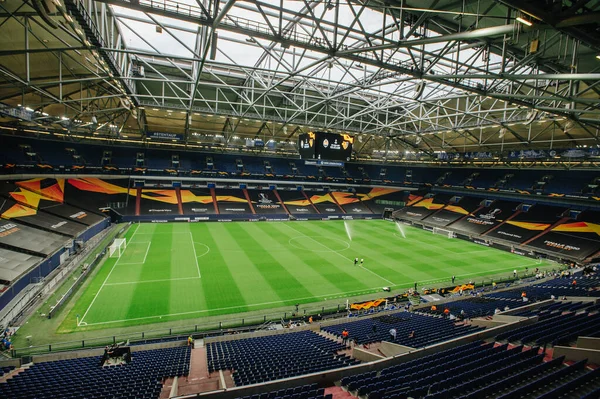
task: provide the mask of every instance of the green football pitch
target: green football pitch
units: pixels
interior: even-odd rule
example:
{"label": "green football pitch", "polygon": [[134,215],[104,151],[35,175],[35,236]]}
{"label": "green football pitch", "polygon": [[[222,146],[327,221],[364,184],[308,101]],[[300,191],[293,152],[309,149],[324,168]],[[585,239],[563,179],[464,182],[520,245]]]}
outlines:
{"label": "green football pitch", "polygon": [[[63,332],[135,325],[244,312],[336,299],[345,303],[345,298],[379,292],[384,285],[402,292],[418,282],[421,287],[450,282],[451,275],[463,282],[483,276],[510,274],[515,268],[522,272],[528,267],[544,266],[528,258],[407,226],[400,227],[392,222],[380,220],[343,221],[136,224],[126,233],[127,247],[120,257],[107,260],[78,299],[61,328]],[[353,265],[355,256],[364,259],[364,264]]]}

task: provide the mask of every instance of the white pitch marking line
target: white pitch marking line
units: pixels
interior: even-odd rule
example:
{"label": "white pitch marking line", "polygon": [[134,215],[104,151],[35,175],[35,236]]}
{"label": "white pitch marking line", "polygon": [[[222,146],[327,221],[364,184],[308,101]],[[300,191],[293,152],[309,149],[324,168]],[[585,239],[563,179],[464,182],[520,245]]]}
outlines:
{"label": "white pitch marking line", "polygon": [[485,250],[472,250],[474,251],[470,251],[457,253],[455,254],[459,255],[470,254],[485,253],[489,253],[489,251]]}
{"label": "white pitch marking line", "polygon": [[175,278],[167,279],[145,280],[135,281],[123,282],[111,283],[107,283],[106,286],[126,285],[131,284],[147,283],[164,282],[171,281],[192,280],[196,280],[200,278],[195,276],[193,277]]}
{"label": "white pitch marking line", "polygon": [[188,234],[185,232],[150,232],[146,233],[138,233],[138,235],[169,235],[169,236],[181,234]]}
{"label": "white pitch marking line", "polygon": [[[138,223],[138,226],[132,235],[130,239],[130,241],[133,240],[133,239],[138,232],[139,228],[139,227],[141,224],[142,223]],[[142,234],[150,234],[148,233],[139,233]]]}
{"label": "white pitch marking line", "polygon": [[148,245],[142,262],[143,265],[146,262],[147,256],[148,255],[151,244],[151,240],[149,243],[148,241]]}
{"label": "white pitch marking line", "polygon": [[195,244],[204,246],[207,250],[203,253],[197,256],[197,258],[203,257],[203,256],[207,255],[210,251],[210,247],[207,245],[200,242],[196,242],[194,241]]}
{"label": "white pitch marking line", "polygon": [[[292,227],[287,224],[284,224],[284,225],[298,233],[308,238],[327,249],[331,251],[332,251],[331,249],[325,245],[311,237],[304,234]],[[381,279],[387,282],[388,284],[395,285],[394,283],[371,270],[359,265],[356,265],[359,267],[375,275]],[[336,251],[333,251],[334,252],[345,259],[349,262],[353,262],[353,260],[347,257]]]}
{"label": "white pitch marking line", "polygon": [[[193,237],[191,230],[189,233],[191,241],[194,254],[194,257],[196,264],[198,272],[198,278],[201,278],[201,273],[198,261],[198,257],[196,252],[195,245]],[[209,249],[210,251],[210,248]]]}
{"label": "white pitch marking line", "polygon": [[[243,307],[254,307],[286,302],[292,302],[315,298],[328,297],[332,297],[336,295],[343,297],[353,294],[357,295],[364,294],[368,294],[374,291],[378,291],[382,288],[380,286],[375,288],[371,288],[366,291],[364,289],[331,294],[317,295],[309,297],[284,300],[252,304],[221,308],[184,312],[161,315],[136,318],[93,323],[84,323],[80,322],[79,326],[86,325],[95,325],[112,324],[122,322],[159,318],[163,317],[178,316],[199,313],[204,313],[212,311],[217,311],[235,309]],[[436,281],[443,281],[445,280],[434,279],[421,281],[418,283],[423,284],[432,283]],[[411,287],[413,283],[408,283],[404,284],[394,285],[390,286],[399,288],[406,287]],[[489,270],[492,271],[505,271],[514,269],[514,267],[510,267],[512,268]],[[469,274],[457,275],[457,277],[463,277],[472,275],[478,273],[471,273]],[[518,267],[524,267],[528,265],[522,265]]]}
{"label": "white pitch marking line", "polygon": [[[537,263],[528,263],[530,264],[525,264],[499,269],[485,270],[481,272],[478,272],[466,274],[456,275],[456,277],[463,277],[477,275],[481,273],[487,273],[499,271],[512,271],[512,270],[530,266],[537,265]],[[487,277],[487,275],[484,275],[480,277]],[[444,280],[439,280],[442,281],[446,281]],[[429,281],[424,281],[427,282]]]}
{"label": "white pitch marking line", "polygon": [[[334,295],[339,295],[344,296],[350,294],[360,294],[366,292],[363,288],[362,290],[351,291],[345,292],[320,295],[302,298],[290,299],[275,301],[253,304],[211,309],[193,311],[176,313],[162,315],[150,316],[135,318],[93,323],[88,323],[87,326],[108,324],[131,321],[160,318],[164,317],[177,316],[199,313],[204,313],[212,311],[217,311],[241,308],[242,307],[252,307],[275,304],[279,303],[299,301],[309,299],[324,297],[333,298]],[[377,290],[377,291],[382,290],[380,286],[375,288],[371,288],[367,293]]]}
{"label": "white pitch marking line", "polygon": [[[83,321],[91,308],[93,305],[99,294],[103,288],[106,284],[112,273],[119,262],[121,258],[122,257],[119,257],[111,269],[103,283],[96,294],[95,295],[92,301],[86,310],[78,325],[81,326]],[[138,226],[136,230],[133,234],[131,238],[133,238],[133,237],[139,228],[139,223]]]}

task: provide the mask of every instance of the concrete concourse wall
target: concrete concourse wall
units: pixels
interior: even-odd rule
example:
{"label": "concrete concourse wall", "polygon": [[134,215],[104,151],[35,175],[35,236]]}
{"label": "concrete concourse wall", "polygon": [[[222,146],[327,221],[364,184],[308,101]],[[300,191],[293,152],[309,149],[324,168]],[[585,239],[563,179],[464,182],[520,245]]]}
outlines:
{"label": "concrete concourse wall", "polygon": [[[40,363],[61,360],[90,357],[98,357],[102,356],[104,352],[104,348],[95,348],[95,349],[72,351],[68,351],[42,355],[37,355],[32,357],[32,363]],[[134,345],[130,346],[132,353],[140,351],[159,349],[179,347],[187,345],[187,341],[173,341],[169,342],[164,342],[152,344],[138,345]]]}
{"label": "concrete concourse wall", "polygon": [[578,337],[577,342],[576,344],[577,348],[582,348],[589,349],[600,350],[600,338],[592,337]]}
{"label": "concrete concourse wall", "polygon": [[578,348],[559,346],[555,346],[553,350],[552,358],[557,358],[565,355],[565,360],[570,361],[578,361],[587,359],[588,363],[600,364],[600,350],[591,349],[583,348]]}

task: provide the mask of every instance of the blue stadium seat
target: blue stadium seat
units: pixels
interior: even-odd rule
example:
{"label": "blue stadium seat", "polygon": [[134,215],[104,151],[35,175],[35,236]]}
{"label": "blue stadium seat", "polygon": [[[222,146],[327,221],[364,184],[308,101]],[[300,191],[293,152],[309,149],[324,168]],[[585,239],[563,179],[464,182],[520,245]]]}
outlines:
{"label": "blue stadium seat", "polygon": [[191,352],[189,347],[178,347],[176,348],[162,349],[134,352],[131,363],[116,366],[100,367],[100,357],[89,357],[41,363],[37,363],[0,385],[0,397],[15,399],[98,398],[117,398],[121,399],[158,398],[162,387],[162,382],[165,378],[189,375],[190,357]]}
{"label": "blue stadium seat", "polygon": [[302,331],[287,334],[211,343],[207,345],[208,366],[210,372],[218,370],[233,370],[233,379],[237,386],[252,384],[317,372],[330,369],[339,368],[359,363],[360,362],[345,355],[337,355],[338,350],[344,349],[344,345],[310,331]]}

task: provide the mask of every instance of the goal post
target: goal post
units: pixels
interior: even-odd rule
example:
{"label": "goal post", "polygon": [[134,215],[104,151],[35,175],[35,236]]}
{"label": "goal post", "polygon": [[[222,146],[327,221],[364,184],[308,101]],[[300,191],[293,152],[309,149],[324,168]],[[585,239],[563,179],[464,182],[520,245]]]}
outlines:
{"label": "goal post", "polygon": [[126,240],[125,238],[118,238],[113,241],[113,242],[109,247],[109,257],[112,258],[116,258],[121,257],[127,245]]}
{"label": "goal post", "polygon": [[436,234],[443,235],[449,238],[454,238],[457,236],[456,235],[453,231],[446,229],[438,227],[433,227],[433,231],[432,229],[433,234]]}

